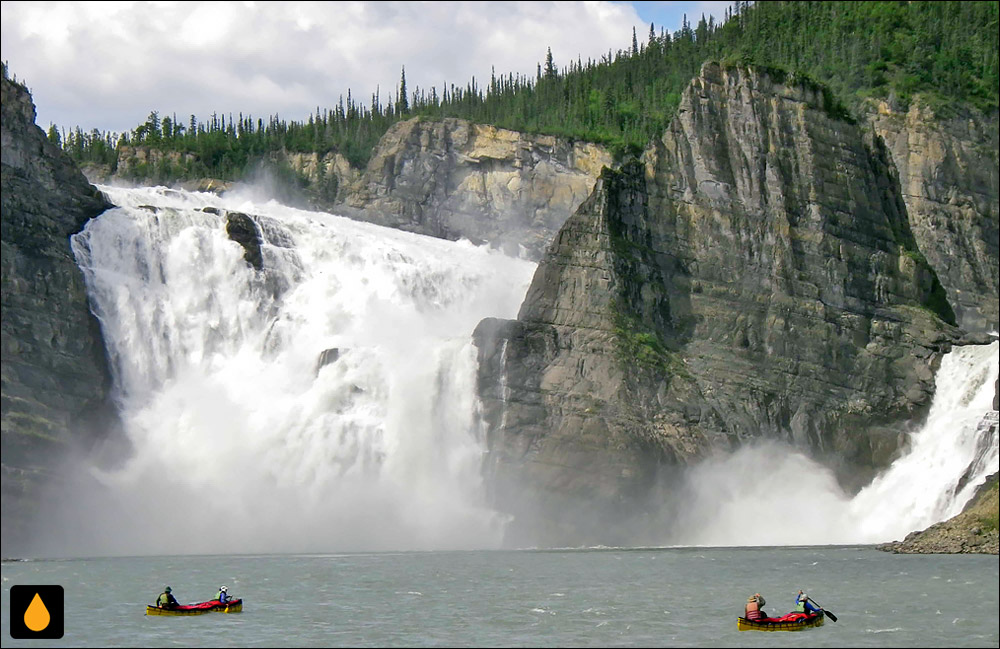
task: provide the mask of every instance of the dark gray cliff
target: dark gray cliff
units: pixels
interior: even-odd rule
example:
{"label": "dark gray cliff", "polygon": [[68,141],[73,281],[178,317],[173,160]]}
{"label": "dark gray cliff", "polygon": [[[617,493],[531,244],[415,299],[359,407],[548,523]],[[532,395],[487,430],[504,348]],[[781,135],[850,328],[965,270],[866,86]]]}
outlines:
{"label": "dark gray cliff", "polygon": [[876,133],[884,139],[899,175],[903,198],[906,204],[912,230],[920,250],[936,271],[955,310],[959,325],[972,332],[996,331],[1000,325],[1000,181],[998,177],[1000,147],[1000,118],[995,110],[988,115],[972,111],[940,119],[925,105],[915,101],[906,112],[895,110],[885,101],[874,106],[868,120]]}
{"label": "dark gray cliff", "polygon": [[759,438],[782,440],[833,468],[845,488],[856,489],[889,463],[902,442],[905,424],[926,412],[932,395],[934,369],[958,334],[943,288],[917,247],[887,152],[858,126],[828,113],[819,92],[777,82],[763,73],[708,64],[684,93],[677,118],[640,159],[603,174],[593,194],[565,224],[542,260],[517,321],[486,320],[475,331],[480,351],[480,389],[489,426],[489,473],[496,506],[514,515],[509,541],[512,545],[663,543],[670,531],[649,522],[664,519],[665,496],[685,467],[717,449],[730,450]]}
{"label": "dark gray cliff", "polygon": [[43,132],[34,124],[35,110],[28,89],[4,77],[0,89],[2,104],[2,198],[0,216],[2,251],[2,324],[0,330],[2,345],[2,494],[3,504],[2,535],[5,557],[24,550],[26,517],[35,507],[40,485],[52,479],[51,472],[66,450],[87,448],[104,434],[109,421],[115,421],[114,409],[109,402],[110,377],[98,324],[90,313],[83,278],[70,250],[69,237],[80,230],[85,222],[111,206],[61,151],[48,143]]}

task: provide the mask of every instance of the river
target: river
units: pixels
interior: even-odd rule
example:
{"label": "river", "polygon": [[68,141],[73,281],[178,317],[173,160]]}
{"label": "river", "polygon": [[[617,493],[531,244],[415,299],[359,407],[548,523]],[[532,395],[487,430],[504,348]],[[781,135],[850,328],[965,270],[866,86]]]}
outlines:
{"label": "river", "polygon": [[[505,647],[994,647],[998,646],[998,556],[977,555],[894,555],[866,546],[626,549],[356,553],[309,555],[207,556],[79,559],[3,562],[3,646],[159,647],[184,646],[333,647],[458,646]],[[58,642],[9,639],[9,587],[14,584],[61,584],[65,590],[65,637]],[[794,633],[738,632],[736,622],[747,596],[758,591],[766,597],[768,614],[790,612],[799,588],[837,616],[823,626]],[[183,617],[146,617],[144,610],[167,584],[182,603],[211,599],[220,584],[245,601],[242,613]]]}

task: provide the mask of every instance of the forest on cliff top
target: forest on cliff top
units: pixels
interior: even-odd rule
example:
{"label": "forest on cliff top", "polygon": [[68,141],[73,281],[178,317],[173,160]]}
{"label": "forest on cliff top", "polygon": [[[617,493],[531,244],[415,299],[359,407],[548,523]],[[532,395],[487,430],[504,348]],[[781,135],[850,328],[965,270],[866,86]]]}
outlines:
{"label": "forest on cliff top", "polygon": [[404,65],[397,91],[384,98],[375,95],[361,102],[348,91],[334,107],[319,109],[302,122],[245,115],[213,115],[206,121],[162,115],[155,111],[127,134],[77,128],[63,134],[52,125],[47,136],[79,162],[115,166],[120,147],[137,145],[190,155],[162,157],[157,163],[131,166],[132,180],[160,183],[209,177],[236,181],[249,175],[261,160],[276,152],[343,154],[354,167],[364,168],[379,138],[396,122],[418,116],[434,119],[453,117],[529,133],[547,134],[605,144],[616,156],[640,150],[669,124],[683,90],[706,60],[763,67],[792,82],[812,85],[823,90],[827,109],[850,119],[867,99],[884,99],[901,110],[918,96],[941,117],[969,108],[996,111],[1000,84],[1000,2],[873,2],[735,1],[720,25],[702,16],[694,26],[687,19],[675,34],[650,26],[649,34],[632,34],[630,44],[597,60],[561,62],[551,49],[533,77],[500,73],[483,82],[473,78],[463,86],[407,89]]}

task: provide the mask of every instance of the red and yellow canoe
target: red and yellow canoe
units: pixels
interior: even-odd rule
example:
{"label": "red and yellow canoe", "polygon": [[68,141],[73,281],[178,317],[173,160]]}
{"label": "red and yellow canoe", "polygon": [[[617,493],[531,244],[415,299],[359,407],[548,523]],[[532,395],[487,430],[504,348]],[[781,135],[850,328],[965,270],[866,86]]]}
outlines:
{"label": "red and yellow canoe", "polygon": [[147,605],[146,610],[146,615],[167,616],[176,616],[199,615],[210,613],[238,613],[242,611],[242,599],[233,599],[224,604],[217,600],[213,600],[196,604],[182,605],[172,608],[162,608],[157,606]]}
{"label": "red and yellow canoe", "polygon": [[760,620],[749,620],[743,617],[738,617],[738,631],[797,631],[822,626],[824,622],[824,615],[822,610],[811,614],[799,613],[790,613],[777,618],[764,618]]}

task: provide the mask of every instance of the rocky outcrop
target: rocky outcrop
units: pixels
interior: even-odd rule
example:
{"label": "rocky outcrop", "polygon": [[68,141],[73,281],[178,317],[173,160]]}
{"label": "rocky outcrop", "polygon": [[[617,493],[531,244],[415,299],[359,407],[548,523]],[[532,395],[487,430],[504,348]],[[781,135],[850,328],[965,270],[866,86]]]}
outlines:
{"label": "rocky outcrop", "polygon": [[1000,550],[1000,536],[998,536],[998,515],[1000,515],[1000,499],[998,499],[998,476],[994,473],[981,487],[959,515],[930,527],[925,530],[912,532],[904,540],[882,544],[876,547],[884,551],[900,554],[998,554]]}
{"label": "rocky outcrop", "polygon": [[310,183],[315,204],[323,208],[331,208],[343,201],[342,197],[353,183],[357,182],[361,174],[358,170],[351,166],[347,158],[338,153],[328,153],[322,156],[315,153],[295,153],[286,155],[285,161],[292,170]]}
{"label": "rocky outcrop", "polygon": [[934,268],[954,308],[960,326],[970,331],[997,331],[1000,326],[1000,286],[1000,220],[998,164],[1000,145],[1000,119],[997,112],[983,114],[964,109],[956,116],[939,117],[925,104],[915,102],[905,111],[898,110],[889,102],[882,101],[872,105],[868,118],[872,128],[885,142],[898,173],[911,227],[919,249]]}
{"label": "rocky outcrop", "polygon": [[111,206],[59,149],[51,145],[34,122],[36,109],[26,88],[5,78],[2,82],[2,177],[2,326],[2,485],[3,505],[2,534],[5,557],[22,549],[26,519],[37,503],[39,485],[51,479],[53,469],[66,450],[88,447],[105,434],[116,418],[109,402],[110,376],[98,324],[90,313],[83,277],[70,250],[69,237],[80,230],[85,222]]}
{"label": "rocky outcrop", "polygon": [[263,269],[263,257],[261,249],[262,239],[260,231],[254,221],[245,213],[229,211],[225,214],[227,219],[226,230],[229,238],[244,247],[244,259],[250,266],[259,271]]}
{"label": "rocky outcrop", "polygon": [[552,136],[530,135],[457,119],[430,121],[416,118],[394,124],[380,141],[360,178],[340,193],[346,215],[397,228],[448,239],[466,238],[477,242],[485,241],[512,253],[538,259],[558,229],[590,193],[602,168],[612,163],[611,155],[602,146],[581,142],[573,143]]}
{"label": "rocky outcrop", "polygon": [[116,167],[113,172],[116,177],[133,180],[140,180],[156,176],[161,173],[168,174],[173,169],[190,165],[196,160],[195,154],[172,151],[164,151],[155,147],[124,145],[119,148]]}
{"label": "rocky outcrop", "polygon": [[889,158],[876,139],[829,107],[820,89],[789,83],[759,71],[707,64],[685,92],[672,126],[638,160],[604,172],[592,195],[565,224],[541,262],[517,321],[484,320],[475,333],[480,352],[480,388],[489,429],[489,472],[496,506],[513,514],[509,543],[517,545],[665,542],[663,535],[646,537],[648,522],[660,518],[673,482],[686,466],[716,449],[732,449],[760,438],[782,440],[833,468],[845,488],[856,489],[889,463],[900,445],[905,424],[927,411],[939,358],[959,335],[941,285],[916,245]]}

